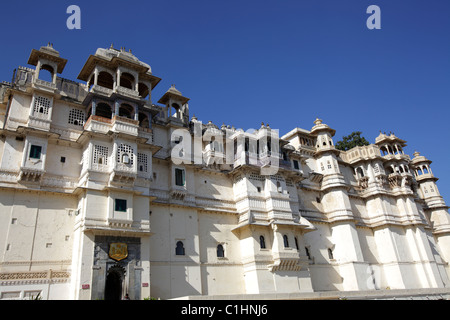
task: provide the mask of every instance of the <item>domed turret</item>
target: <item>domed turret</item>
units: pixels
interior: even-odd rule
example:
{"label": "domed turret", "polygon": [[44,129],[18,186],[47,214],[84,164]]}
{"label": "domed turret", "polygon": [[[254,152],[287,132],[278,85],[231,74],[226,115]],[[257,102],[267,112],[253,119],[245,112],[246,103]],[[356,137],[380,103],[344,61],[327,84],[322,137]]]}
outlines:
{"label": "domed turret", "polygon": [[158,103],[164,104],[167,108],[169,120],[173,120],[178,121],[184,124],[188,124],[189,120],[189,108],[188,104],[189,98],[183,96],[181,92],[175,88],[175,85],[172,85],[163,96],[159,99]]}
{"label": "domed turret", "polygon": [[311,135],[316,136],[316,154],[327,151],[332,151],[338,153],[339,151],[335,148],[332,137],[335,135],[336,130],[332,129],[328,125],[324,124],[321,119],[316,118],[314,125],[310,131]]}

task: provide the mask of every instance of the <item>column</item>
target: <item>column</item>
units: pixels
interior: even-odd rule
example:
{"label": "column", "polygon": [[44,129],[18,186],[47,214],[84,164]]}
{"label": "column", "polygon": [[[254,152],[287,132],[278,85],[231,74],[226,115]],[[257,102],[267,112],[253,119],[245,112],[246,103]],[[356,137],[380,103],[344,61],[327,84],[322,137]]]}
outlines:
{"label": "column", "polygon": [[96,100],[95,98],[91,100],[93,101],[92,102],[91,115],[96,115],[96,103],[97,105]]}
{"label": "column", "polygon": [[117,79],[117,87],[121,86],[120,85],[120,83],[121,71],[119,67],[117,70],[117,77],[116,75]]}
{"label": "column", "polygon": [[136,104],[133,105],[134,111],[134,120],[138,121],[139,119],[139,113],[138,108]]}
{"label": "column", "polygon": [[39,75],[41,67],[41,62],[42,61],[38,60],[35,71],[35,76],[34,80],[39,79]]}
{"label": "column", "polygon": [[115,100],[115,107],[114,114],[115,116],[119,116],[120,102],[119,100]]}
{"label": "column", "polygon": [[95,68],[94,71],[94,85],[97,85],[98,83],[98,77],[99,73],[97,68]]}
{"label": "column", "polygon": [[151,129],[152,129],[152,115],[151,113],[147,113],[148,118],[149,122],[149,124],[148,128]]}

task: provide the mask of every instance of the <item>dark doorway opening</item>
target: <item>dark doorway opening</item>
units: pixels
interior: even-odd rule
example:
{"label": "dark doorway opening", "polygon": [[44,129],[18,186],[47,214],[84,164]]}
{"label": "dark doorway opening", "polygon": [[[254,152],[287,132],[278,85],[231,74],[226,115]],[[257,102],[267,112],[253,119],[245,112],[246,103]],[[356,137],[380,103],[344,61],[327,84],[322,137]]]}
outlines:
{"label": "dark doorway opening", "polygon": [[105,293],[105,300],[121,300],[122,298],[122,284],[124,276],[124,272],[122,268],[118,267],[111,267],[108,271],[107,278],[106,276]]}

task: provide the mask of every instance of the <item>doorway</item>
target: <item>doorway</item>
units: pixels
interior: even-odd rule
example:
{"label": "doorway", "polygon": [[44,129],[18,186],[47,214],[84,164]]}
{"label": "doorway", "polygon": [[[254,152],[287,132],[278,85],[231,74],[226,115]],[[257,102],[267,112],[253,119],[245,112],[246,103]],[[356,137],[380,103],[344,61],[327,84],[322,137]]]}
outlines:
{"label": "doorway", "polygon": [[122,300],[122,293],[123,283],[125,272],[124,268],[116,265],[111,267],[108,271],[106,279],[105,288],[105,294],[104,296],[105,300]]}

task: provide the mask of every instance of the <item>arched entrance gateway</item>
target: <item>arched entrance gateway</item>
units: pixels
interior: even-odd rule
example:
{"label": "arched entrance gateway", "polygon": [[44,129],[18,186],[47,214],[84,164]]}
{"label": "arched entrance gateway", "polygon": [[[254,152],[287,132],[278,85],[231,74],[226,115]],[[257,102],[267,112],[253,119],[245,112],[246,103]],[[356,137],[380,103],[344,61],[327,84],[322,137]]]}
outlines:
{"label": "arched entrance gateway", "polygon": [[123,297],[124,282],[125,278],[126,270],[122,267],[118,265],[113,265],[115,266],[110,267],[107,273],[105,285],[105,295],[104,293],[105,300],[121,300]]}
{"label": "arched entrance gateway", "polygon": [[143,269],[141,263],[140,247],[141,241],[139,237],[127,237],[100,235],[96,235],[94,239],[95,242],[93,256],[91,300],[118,300],[125,299],[127,294],[130,300],[141,300],[141,282]]}

